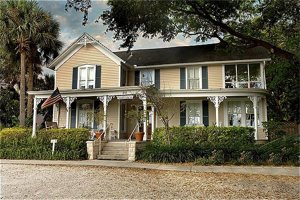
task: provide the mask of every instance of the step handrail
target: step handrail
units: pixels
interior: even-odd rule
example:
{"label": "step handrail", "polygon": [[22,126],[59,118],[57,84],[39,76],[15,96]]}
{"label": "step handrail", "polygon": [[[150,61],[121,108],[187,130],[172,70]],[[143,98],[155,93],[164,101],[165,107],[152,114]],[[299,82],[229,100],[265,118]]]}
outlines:
{"label": "step handrail", "polygon": [[139,125],[139,123],[137,123],[135,127],[131,133],[128,139],[128,142],[132,141],[131,140],[131,138],[134,132]]}

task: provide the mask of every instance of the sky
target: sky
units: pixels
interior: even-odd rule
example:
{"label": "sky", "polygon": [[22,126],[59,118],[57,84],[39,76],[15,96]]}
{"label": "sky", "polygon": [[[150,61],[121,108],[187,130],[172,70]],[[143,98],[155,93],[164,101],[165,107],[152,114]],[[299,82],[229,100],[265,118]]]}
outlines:
{"label": "sky", "polygon": [[[100,1],[92,0],[92,7],[89,11],[89,20],[86,26],[82,25],[83,12],[76,12],[73,8],[66,12],[65,7],[66,0],[59,0],[51,1],[39,0],[39,5],[45,10],[50,12],[53,16],[60,24],[61,33],[60,34],[60,39],[64,44],[63,50],[64,49],[75,40],[79,37],[85,32],[89,33],[92,36],[99,41],[108,48],[113,51],[128,50],[126,49],[119,49],[119,45],[121,44],[121,41],[113,41],[113,32],[105,33],[106,28],[100,20],[97,24],[95,21],[98,17],[104,11],[110,8],[106,5],[106,1]],[[147,39],[143,38],[139,38],[136,42],[133,49],[158,48],[178,46],[184,46],[200,44],[195,42],[193,38],[185,38],[182,36],[178,36],[174,39],[169,42],[163,42],[160,38]],[[206,43],[212,43],[217,42],[212,40]]]}

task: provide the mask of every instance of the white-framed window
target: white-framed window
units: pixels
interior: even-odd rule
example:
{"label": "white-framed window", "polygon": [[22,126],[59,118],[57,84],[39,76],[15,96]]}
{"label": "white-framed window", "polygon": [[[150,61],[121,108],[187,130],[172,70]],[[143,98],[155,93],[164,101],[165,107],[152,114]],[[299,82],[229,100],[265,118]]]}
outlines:
{"label": "white-framed window", "polygon": [[96,66],[94,65],[83,65],[85,66],[80,66],[78,69],[78,88],[82,89],[89,88],[95,88],[95,76]]}
{"label": "white-framed window", "polygon": [[[239,100],[230,100],[225,103],[226,104],[225,109],[225,117],[227,117],[227,126],[240,126],[253,127],[255,126],[254,111],[253,104],[251,101]],[[258,125],[262,125],[260,123],[260,109],[258,109],[257,112],[258,121]]]}
{"label": "white-framed window", "polygon": [[197,89],[201,88],[201,84],[200,80],[201,74],[201,68],[199,67],[187,67],[186,72],[187,70],[187,89]]}
{"label": "white-framed window", "polygon": [[202,106],[202,101],[187,101],[186,104],[186,124],[189,125],[203,125],[203,121]]}
{"label": "white-framed window", "polygon": [[234,64],[224,65],[225,71],[224,69],[225,83],[225,88],[263,88],[262,80],[262,72],[260,63],[252,63],[250,64]]}
{"label": "white-framed window", "polygon": [[140,85],[143,86],[149,86],[155,84],[155,71],[151,69],[143,69],[145,70],[141,70],[140,73],[141,78],[140,79]]}

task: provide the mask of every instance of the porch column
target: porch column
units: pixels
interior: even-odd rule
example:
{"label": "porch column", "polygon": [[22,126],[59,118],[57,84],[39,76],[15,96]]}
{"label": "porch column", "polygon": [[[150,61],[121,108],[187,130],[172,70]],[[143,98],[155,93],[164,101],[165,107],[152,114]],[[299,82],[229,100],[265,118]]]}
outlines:
{"label": "porch column", "polygon": [[143,141],[146,141],[147,139],[147,101],[146,97],[144,98],[143,99],[143,112],[144,116],[142,117],[144,117],[143,126],[144,135],[143,137]]}
{"label": "porch column", "polygon": [[152,114],[151,129],[152,133],[151,134],[151,141],[153,138],[153,136],[155,125],[154,126],[155,121],[155,117],[154,119],[155,115],[154,113],[155,111],[154,106],[151,107]]}
{"label": "porch column", "polygon": [[146,141],[147,139],[147,102],[146,95],[144,94],[140,94],[139,97],[140,101],[141,99],[143,103],[143,116],[144,114],[143,119],[144,117],[143,122],[143,130],[144,134],[143,141]]}
{"label": "porch column", "polygon": [[70,127],[70,119],[69,121],[70,117],[70,113],[69,111],[71,107],[71,105],[74,101],[76,98],[74,97],[63,97],[63,101],[65,102],[66,106],[66,128],[69,129]]}
{"label": "porch column", "polygon": [[107,125],[107,109],[108,103],[112,100],[113,96],[109,95],[104,95],[106,96],[101,96],[97,97],[103,104],[103,110],[104,114],[103,112],[104,117],[103,122],[104,120],[104,125],[103,127],[105,135],[106,137]]}
{"label": "porch column", "polygon": [[209,99],[213,104],[214,102],[214,104],[216,111],[216,126],[219,126],[219,106],[222,101],[228,97],[225,96],[210,96],[206,98]]}
{"label": "porch column", "polygon": [[261,97],[255,96],[250,96],[249,98],[252,102],[253,104],[254,114],[254,118],[255,134],[255,140],[259,139],[258,138],[258,102],[260,101]]}
{"label": "porch column", "polygon": [[33,122],[32,133],[32,137],[35,137],[36,135],[36,122],[37,112],[37,108],[38,104],[42,101],[42,98],[38,98],[34,97],[34,101],[33,110],[34,111],[33,114]]}

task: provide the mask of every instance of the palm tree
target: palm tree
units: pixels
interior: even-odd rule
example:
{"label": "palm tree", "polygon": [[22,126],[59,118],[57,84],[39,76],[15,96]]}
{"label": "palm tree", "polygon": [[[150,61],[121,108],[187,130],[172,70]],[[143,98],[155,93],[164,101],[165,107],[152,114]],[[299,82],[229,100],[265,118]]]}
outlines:
{"label": "palm tree", "polygon": [[[41,70],[40,66],[47,63],[58,55],[58,51],[62,48],[62,42],[58,40],[59,34],[59,23],[54,20],[50,14],[43,11],[41,11],[34,13],[34,22],[41,22],[37,24],[37,30],[35,34],[31,36],[30,41],[31,41],[29,54],[28,57],[28,63],[27,68],[28,72],[27,89],[29,90],[33,90],[33,81],[34,77],[37,78],[37,74],[39,74]],[[32,117],[32,106],[33,96],[29,94],[27,104],[27,117]],[[35,77],[34,75],[35,72]]]}
{"label": "palm tree", "polygon": [[[55,44],[59,47],[60,43],[55,40],[58,36],[58,32],[52,35],[49,31],[51,30],[50,25],[55,24],[54,20],[49,13],[45,12],[39,7],[37,2],[33,1],[27,1],[23,0],[19,1],[12,0],[2,2],[0,6],[0,38],[1,46],[6,46],[11,45],[15,47],[17,52],[20,56],[20,125],[21,127],[25,125],[25,80],[26,68],[25,64],[30,60],[28,55],[32,47],[36,47],[37,51],[41,46],[45,46]],[[28,73],[32,74],[30,68]],[[47,52],[50,50],[46,47]],[[32,67],[31,63],[29,67]]]}

